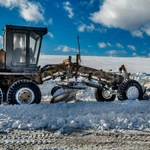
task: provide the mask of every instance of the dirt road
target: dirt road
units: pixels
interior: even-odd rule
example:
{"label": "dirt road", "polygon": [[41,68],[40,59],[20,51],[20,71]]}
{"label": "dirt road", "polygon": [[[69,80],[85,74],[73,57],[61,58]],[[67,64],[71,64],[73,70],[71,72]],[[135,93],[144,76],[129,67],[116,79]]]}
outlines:
{"label": "dirt road", "polygon": [[47,131],[8,131],[10,132],[1,131],[0,134],[0,150],[18,150],[16,149],[25,150],[108,150],[112,149],[119,150],[149,150],[150,148],[150,132],[144,132],[126,131],[122,132],[104,131],[75,131],[68,135],[63,135],[55,132],[55,133]]}

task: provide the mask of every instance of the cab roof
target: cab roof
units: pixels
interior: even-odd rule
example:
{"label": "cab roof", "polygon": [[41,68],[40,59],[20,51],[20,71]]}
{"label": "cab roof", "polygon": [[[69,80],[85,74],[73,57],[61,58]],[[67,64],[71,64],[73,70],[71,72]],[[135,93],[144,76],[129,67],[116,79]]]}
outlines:
{"label": "cab roof", "polygon": [[47,28],[37,27],[24,26],[10,25],[6,25],[4,29],[6,31],[13,30],[18,31],[16,30],[27,31],[31,31],[41,36],[45,36],[43,35],[47,34],[48,31]]}

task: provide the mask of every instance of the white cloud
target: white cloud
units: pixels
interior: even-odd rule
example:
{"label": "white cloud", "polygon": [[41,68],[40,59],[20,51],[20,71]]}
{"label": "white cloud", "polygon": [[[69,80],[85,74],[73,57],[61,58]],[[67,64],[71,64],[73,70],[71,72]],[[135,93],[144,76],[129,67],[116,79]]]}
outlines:
{"label": "white cloud", "polygon": [[[108,41],[107,43],[103,42],[99,42],[98,45],[99,48],[104,48],[108,46],[110,47],[114,46],[110,43]],[[125,47],[119,43],[115,43],[117,44],[115,46],[122,49]],[[128,46],[131,48],[131,45]],[[112,51],[113,53],[114,51],[114,50]],[[133,46],[132,47],[133,49]],[[115,51],[116,51],[117,50],[115,50]]]}
{"label": "white cloud", "polygon": [[127,45],[128,48],[134,51],[136,50],[136,47],[132,45]]}
{"label": "white cloud", "polygon": [[53,24],[53,20],[54,19],[50,18],[49,17],[48,24],[52,25]]}
{"label": "white cloud", "polygon": [[116,47],[123,49],[124,48],[123,45],[119,44],[121,43],[116,43]]}
{"label": "white cloud", "polygon": [[143,32],[139,30],[135,30],[137,31],[132,31],[131,33],[133,37],[138,37],[143,38]]}
{"label": "white cloud", "polygon": [[[100,42],[98,44],[99,49],[100,48],[104,48],[108,46],[111,47],[113,46],[111,43],[107,42],[108,43]],[[118,44],[117,42],[115,46],[122,49],[125,47],[119,43]],[[114,50],[113,49],[113,51],[114,51]]]}
{"label": "white cloud", "polygon": [[79,32],[84,32],[86,29],[88,32],[92,32],[95,28],[93,24],[89,25],[89,26],[85,24],[83,24],[79,26],[78,29]]}
{"label": "white cloud", "polygon": [[150,57],[150,53],[148,53],[148,57]]}
{"label": "white cloud", "polygon": [[110,56],[116,56],[117,52],[116,50],[109,50],[111,51],[106,51],[106,54]]}
{"label": "white cloud", "polygon": [[69,47],[65,45],[61,45],[59,46],[54,50],[58,51],[61,50],[59,51],[65,52],[69,52],[73,51],[74,52],[78,52],[78,50],[74,48]]}
{"label": "white cloud", "polygon": [[91,14],[90,18],[93,22],[98,23],[99,23],[110,28],[114,27],[115,28],[119,28],[131,31],[134,36],[142,37],[141,32],[137,32],[137,30],[145,31],[146,33],[150,33],[146,31],[150,29],[150,7],[150,0],[114,0],[116,1],[110,0],[104,0],[102,5],[100,6],[99,11],[97,11]]}
{"label": "white cloud", "polygon": [[108,41],[107,45],[111,47],[112,45],[112,43],[111,45]]}
{"label": "white cloud", "polygon": [[47,34],[50,38],[54,38],[54,35],[50,32],[47,33]]}
{"label": "white cloud", "polygon": [[93,4],[95,0],[90,0],[90,4]]}
{"label": "white cloud", "polygon": [[63,8],[68,12],[68,16],[69,18],[73,18],[74,17],[73,8],[72,10],[71,5],[69,1],[65,2],[62,4],[64,5]]}
{"label": "white cloud", "polygon": [[95,27],[92,23],[89,25],[87,25],[83,23],[84,24],[82,24],[78,26],[78,30],[79,32],[83,32],[88,31],[89,32],[96,31],[102,33],[104,33],[108,30],[104,28],[95,28]]}
{"label": "white cloud", "polygon": [[132,55],[133,57],[137,57],[138,56],[137,53],[133,53]]}
{"label": "white cloud", "polygon": [[103,28],[95,28],[95,31],[97,31],[101,33],[106,33],[107,29]]}
{"label": "white cloud", "polygon": [[107,44],[103,42],[99,42],[98,45],[99,48],[103,48],[107,47]]}
{"label": "white cloud", "polygon": [[27,0],[7,0],[3,1],[5,0],[0,0],[0,6],[3,6],[10,9],[17,8],[19,9],[20,16],[27,21],[29,21],[36,22],[36,23],[40,21],[44,21],[44,15],[43,17],[44,10],[42,6],[41,7],[40,3],[36,2],[31,1],[33,2],[31,2]]}
{"label": "white cloud", "polygon": [[43,12],[44,11],[40,4],[39,3],[27,2],[25,3],[23,3],[19,6],[21,6],[20,9],[20,13],[22,18],[23,18],[27,21],[34,21],[32,22],[44,21]]}
{"label": "white cloud", "polygon": [[150,36],[150,28],[145,28],[141,29],[146,32],[145,33],[149,36]]}
{"label": "white cloud", "polygon": [[106,54],[110,56],[118,56],[127,54],[128,53],[124,50],[118,50],[120,51],[116,50],[109,50],[111,51],[106,51]]}
{"label": "white cloud", "polygon": [[0,0],[0,5],[8,8],[12,8],[11,9],[15,7],[18,7],[19,3],[23,1],[21,0]]}
{"label": "white cloud", "polygon": [[48,21],[44,21],[44,25],[49,26],[47,25],[52,25],[53,23],[53,19],[51,18],[49,18]]}
{"label": "white cloud", "polygon": [[4,37],[0,36],[0,43],[2,46],[3,42],[3,38]]}

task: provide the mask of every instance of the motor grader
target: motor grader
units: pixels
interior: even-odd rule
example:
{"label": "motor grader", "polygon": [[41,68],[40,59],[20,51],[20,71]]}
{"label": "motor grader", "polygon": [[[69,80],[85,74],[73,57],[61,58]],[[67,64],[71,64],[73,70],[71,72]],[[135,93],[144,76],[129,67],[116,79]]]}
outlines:
{"label": "motor grader", "polygon": [[[42,84],[46,81],[51,80],[60,79],[56,86],[52,89],[51,94],[52,96],[51,103],[62,101],[68,101],[76,97],[76,93],[80,90],[84,90],[88,87],[92,87],[95,88],[95,99],[98,101],[113,101],[117,96],[119,100],[134,99],[142,99],[143,94],[143,90],[141,86],[137,81],[130,79],[130,75],[123,64],[116,73],[111,71],[106,72],[101,69],[100,70],[81,65],[80,58],[80,53],[76,55],[76,61],[72,63],[72,59],[71,55],[70,57],[59,64],[48,64],[42,67],[38,66],[38,62],[40,54],[40,50],[43,36],[47,33],[47,28],[32,27],[24,26],[6,25],[4,28],[3,47],[0,51],[0,102],[6,102],[9,104],[25,104],[40,103],[41,99],[41,93],[40,89],[38,85]],[[82,81],[80,81],[79,77],[82,77]]]}

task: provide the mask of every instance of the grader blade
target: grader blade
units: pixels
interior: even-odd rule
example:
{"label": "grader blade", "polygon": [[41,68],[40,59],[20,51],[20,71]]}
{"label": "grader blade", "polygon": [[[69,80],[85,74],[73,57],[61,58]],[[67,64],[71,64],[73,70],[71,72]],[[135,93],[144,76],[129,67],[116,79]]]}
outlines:
{"label": "grader blade", "polygon": [[50,103],[55,103],[64,101],[65,102],[73,101],[76,100],[76,95],[79,90],[80,89],[74,89],[74,90],[62,93],[62,94],[54,96],[51,100]]}

